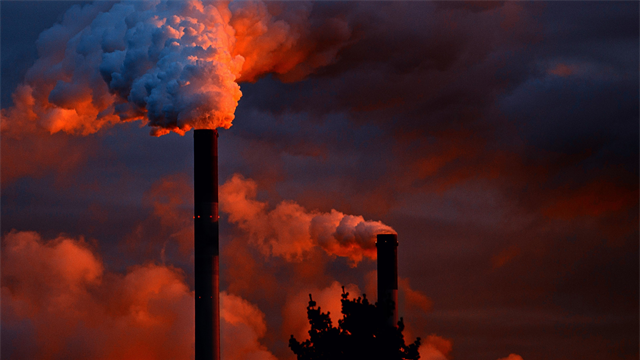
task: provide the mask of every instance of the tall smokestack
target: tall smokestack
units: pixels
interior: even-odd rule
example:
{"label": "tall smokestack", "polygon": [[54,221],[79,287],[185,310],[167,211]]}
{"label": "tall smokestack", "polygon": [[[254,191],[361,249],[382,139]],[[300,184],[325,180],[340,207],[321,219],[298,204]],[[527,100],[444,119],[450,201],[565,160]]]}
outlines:
{"label": "tall smokestack", "polygon": [[217,130],[200,129],[194,131],[194,225],[195,235],[194,239],[195,267],[195,360],[220,360],[219,307],[219,235],[218,212],[218,175]]}
{"label": "tall smokestack", "polygon": [[377,251],[377,278],[378,300],[379,306],[382,306],[388,310],[386,321],[389,326],[397,326],[398,320],[397,298],[398,284],[397,257],[397,246],[398,248],[397,234],[378,234],[376,243]]}

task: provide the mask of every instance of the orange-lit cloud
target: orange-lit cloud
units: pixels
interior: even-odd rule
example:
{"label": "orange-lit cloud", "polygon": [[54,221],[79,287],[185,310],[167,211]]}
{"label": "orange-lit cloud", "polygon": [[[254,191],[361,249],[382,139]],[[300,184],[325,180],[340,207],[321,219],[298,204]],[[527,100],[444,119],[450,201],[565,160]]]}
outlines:
{"label": "orange-lit cloud", "polygon": [[27,136],[2,133],[1,152],[2,167],[1,176],[1,183],[3,188],[14,183],[18,179],[25,177],[39,178],[48,174],[53,173],[58,181],[64,183],[76,174],[75,170],[86,163],[96,150],[96,146],[88,139],[79,139],[63,134],[56,134],[52,135],[41,129],[36,129]]}
{"label": "orange-lit cloud", "polygon": [[[171,360],[192,359],[194,355],[194,306],[193,293],[185,282],[183,272],[177,268],[150,263],[130,267],[125,274],[109,272],[95,252],[82,238],[74,239],[62,236],[52,240],[43,240],[38,233],[12,231],[4,237],[2,284],[3,329],[11,329],[27,319],[32,325],[33,333],[30,337],[33,341],[16,343],[3,348],[3,354],[15,359],[96,359],[105,360],[128,359]],[[266,331],[264,315],[256,306],[239,297],[222,292],[221,298],[222,358],[234,360],[250,359],[271,360],[276,359],[260,342]]]}
{"label": "orange-lit cloud", "polygon": [[503,358],[497,359],[500,360],[523,360],[523,358],[519,355],[515,354],[511,354],[508,356]]}
{"label": "orange-lit cloud", "polygon": [[401,299],[404,298],[405,306],[405,311],[417,311],[425,313],[430,311],[433,305],[433,301],[426,296],[426,295],[419,291],[411,288],[408,278],[404,278],[400,277],[399,280],[399,290]]}
{"label": "orange-lit cloud", "polygon": [[224,274],[225,278],[233,280],[229,282],[228,292],[234,294],[238,294],[246,297],[266,299],[271,300],[277,296],[281,287],[273,271],[266,269],[263,263],[257,260],[249,250],[247,242],[240,239],[234,239],[222,248],[221,255],[228,265]]}
{"label": "orange-lit cloud", "polygon": [[554,67],[548,70],[549,73],[555,75],[563,77],[566,77],[571,75],[575,73],[577,70],[576,66],[572,65],[568,65],[563,63],[559,63]]}
{"label": "orange-lit cloud", "polygon": [[423,339],[422,338],[422,343],[419,349],[420,359],[425,360],[446,360],[450,359],[449,354],[452,349],[452,341],[448,339],[435,335],[430,335]]}
{"label": "orange-lit cloud", "polygon": [[[333,326],[338,326],[338,322],[343,316],[341,312],[342,306],[341,300],[342,286],[339,282],[334,281],[331,285],[325,288],[321,288],[310,286],[301,289],[295,293],[288,297],[282,311],[283,323],[283,338],[287,338],[293,334],[298,340],[309,339],[308,331],[310,327],[305,308],[308,306],[309,298],[310,293],[322,311],[330,313]],[[351,299],[361,296],[361,290],[354,284],[345,285],[345,291],[348,292]],[[372,297],[371,301],[375,301]]]}
{"label": "orange-lit cloud", "polygon": [[508,248],[503,250],[499,253],[491,258],[491,262],[494,269],[499,268],[510,262],[514,259],[519,255],[521,251],[519,247],[515,246],[511,246]]}
{"label": "orange-lit cloud", "polygon": [[[295,202],[266,203],[261,193],[234,200],[228,219],[236,216],[230,238],[223,237],[221,262],[228,293],[258,304],[267,316],[247,310],[256,319],[236,322],[252,341],[238,351],[264,354],[261,342],[272,345],[284,330],[276,320],[265,334],[259,324],[281,315],[283,303],[307,284],[320,294],[341,275],[351,281],[363,274],[344,271],[342,261],[371,258],[371,243],[335,237],[340,224],[347,214],[385,214],[397,230],[409,234],[404,274],[411,274],[411,283],[399,278],[406,324],[417,323],[422,335],[428,327],[466,328],[474,339],[496,338],[494,359],[509,354],[502,345],[511,341],[503,333],[525,328],[547,331],[539,326],[547,317],[521,319],[508,328],[494,322],[485,329],[467,327],[473,319],[450,324],[415,317],[431,308],[425,289],[452,310],[508,306],[515,311],[535,308],[557,314],[539,299],[554,298],[552,305],[589,319],[599,313],[615,322],[636,310],[634,276],[623,276],[637,266],[637,169],[636,144],[637,108],[628,98],[636,99],[637,88],[614,78],[585,87],[572,81],[602,66],[623,78],[634,78],[638,67],[629,69],[617,44],[629,43],[628,16],[604,36],[583,30],[584,17],[556,16],[570,13],[557,7],[539,17],[526,5],[494,2],[465,4],[472,12],[455,9],[448,14],[455,28],[441,27],[440,3],[369,4],[310,7],[309,3],[235,2],[212,8],[196,3],[178,14],[178,20],[160,13],[158,24],[144,14],[138,19],[127,17],[147,43],[118,49],[123,17],[108,15],[114,5],[95,5],[70,11],[64,23],[45,33],[37,45],[41,56],[14,95],[14,106],[2,113],[2,186],[22,176],[62,173],[86,161],[87,151],[97,150],[67,135],[92,133],[124,121],[155,119],[159,132],[187,130],[172,110],[196,117],[200,113],[179,108],[200,93],[187,87],[207,88],[208,84],[176,81],[180,91],[172,98],[170,79],[151,83],[169,68],[149,58],[139,70],[124,65],[138,62],[133,50],[156,47],[154,36],[167,48],[193,50],[189,43],[206,44],[205,34],[220,35],[214,48],[227,50],[236,67],[219,60],[221,79],[230,96],[215,96],[215,86],[205,90],[204,103],[219,106],[221,121],[228,121],[239,96],[235,84],[273,73],[282,81],[295,81],[340,58],[340,62],[299,86],[285,86],[269,79],[247,88],[255,91],[246,111],[256,121],[268,121],[269,131],[254,125],[229,137],[249,143],[226,164],[251,171],[254,179],[265,185],[262,170],[270,177],[270,192],[285,187]],[[120,228],[137,247],[153,246],[145,258],[158,259],[163,243],[168,254],[178,245],[185,255],[192,250],[191,190],[186,181],[167,178],[154,185],[142,204],[149,216],[133,230],[108,211],[124,207],[101,206],[105,193],[78,195],[105,213],[103,227]],[[7,193],[24,210],[6,217],[22,224],[44,214],[57,228],[73,232],[73,224],[56,224],[67,212],[50,217],[52,201],[78,215],[77,197],[65,200],[54,190],[24,181]],[[555,357],[565,356],[560,349],[578,349],[588,357],[613,348],[551,335],[557,343]],[[517,38],[543,35],[531,23],[560,18],[565,26],[549,25],[564,34],[547,38],[544,48]],[[600,165],[619,163],[632,169],[621,181]],[[432,344],[421,349],[423,358],[449,356],[448,349]],[[199,26],[210,16],[220,16],[222,29],[215,34]],[[86,27],[95,21],[96,30],[113,20],[116,25],[100,39]],[[595,320],[579,330],[597,336],[608,325]],[[327,123],[321,132],[287,122],[298,115],[302,124]],[[323,22],[316,18],[350,7],[345,17]],[[210,59],[205,52],[169,63],[184,64]],[[80,44],[84,30],[109,61],[96,57],[90,41]],[[485,340],[462,345],[458,356],[474,352]],[[592,42],[589,53],[577,54],[575,43]],[[613,250],[599,242],[616,236],[621,238]],[[341,50],[354,29],[360,42]],[[503,121],[486,109],[501,108],[508,113]],[[296,316],[303,320],[307,294],[300,293],[302,304]],[[102,288],[96,277],[86,279],[88,289]],[[502,19],[511,34],[507,40],[499,31]],[[618,347],[632,355],[638,351],[626,342]],[[266,116],[273,108],[292,116]],[[536,330],[519,336],[535,342]],[[553,322],[560,330],[568,322],[559,318]],[[557,142],[552,153],[538,149]],[[375,280],[366,293],[375,299]],[[463,114],[469,107],[478,109],[467,119]],[[401,133],[411,133],[411,139],[391,138]],[[39,206],[38,194],[46,194],[46,202]],[[180,37],[175,43],[166,43],[174,33]],[[607,173],[593,185],[588,179]],[[98,191],[104,183],[100,178],[93,183]],[[522,53],[509,39],[528,49]],[[341,257],[336,264],[328,263],[334,255]],[[408,197],[416,207],[401,204]],[[555,59],[570,59],[572,63],[557,63]],[[79,177],[81,183],[95,171]],[[421,285],[419,277],[432,277]],[[597,15],[586,22],[600,22]]]}
{"label": "orange-lit cloud", "polygon": [[[503,154],[493,153],[487,154],[486,147],[486,140],[477,134],[466,130],[453,130],[432,133],[433,141],[421,142],[414,156],[408,159],[411,164],[405,178],[400,181],[411,183],[420,182],[426,190],[441,193],[459,184],[472,179],[486,178],[493,179],[498,177],[503,169],[505,160]],[[403,133],[399,138],[405,140],[415,141],[421,134]]]}
{"label": "orange-lit cloud", "polygon": [[184,281],[182,272],[175,268],[148,264],[131,267],[124,275],[104,271],[104,265],[82,238],[76,240],[62,236],[50,241],[44,241],[36,232],[13,232],[4,237],[2,285],[3,304],[4,326],[9,327],[22,319],[29,319],[33,326],[33,342],[14,344],[17,353],[25,354],[25,359],[120,359],[127,358],[150,359],[190,359],[192,352],[194,318],[193,296]]}
{"label": "orange-lit cloud", "polygon": [[177,242],[180,250],[184,255],[193,250],[193,230],[191,202],[190,200],[193,193],[193,189],[187,176],[183,174],[178,174],[165,177],[154,183],[151,188],[145,195],[144,202],[153,206],[153,216],[158,219],[164,233],[169,232],[171,238]]}
{"label": "orange-lit cloud", "polygon": [[[152,135],[160,136],[172,131],[181,134],[193,128],[208,129],[231,127],[235,110],[242,95],[237,81],[252,81],[267,73],[276,73],[286,80],[300,80],[317,69],[333,62],[339,49],[345,45],[351,36],[349,25],[343,19],[331,18],[315,23],[310,20],[311,4],[268,5],[261,2],[206,2],[193,0],[181,2],[94,4],[70,8],[60,23],[42,33],[39,39],[38,58],[14,94],[14,107],[2,110],[2,131],[24,132],[34,128],[41,128],[51,133],[64,132],[71,134],[86,135],[121,122],[142,120],[152,127]],[[294,11],[282,11],[285,6],[294,7]]]}
{"label": "orange-lit cloud", "polygon": [[267,329],[265,318],[265,314],[254,305],[238,296],[222,291],[220,295],[221,343],[221,358],[231,360],[244,360],[248,359],[263,360],[276,360],[276,358],[264,345],[260,343],[260,339],[265,336]]}
{"label": "orange-lit cloud", "polygon": [[[9,330],[27,319],[32,325],[32,338],[36,341],[16,343],[2,351],[12,354],[11,359],[99,359],[110,360],[131,358],[156,360],[169,359],[189,359],[193,357],[194,325],[194,308],[193,293],[185,283],[183,272],[177,268],[150,263],[132,266],[123,274],[108,271],[92,246],[82,238],[77,239],[61,236],[52,240],[44,240],[38,233],[12,231],[3,238],[4,249],[2,254],[3,270],[2,276],[3,326]],[[220,294],[221,304],[221,350],[223,359],[236,360],[252,359],[275,360],[275,356],[266,346],[267,324],[265,314],[254,304],[241,297],[224,291]],[[335,281],[327,287],[308,286],[291,292],[282,308],[282,332],[287,336],[293,334],[300,339],[306,338],[309,324],[304,310],[311,292],[321,309],[330,313],[335,324],[341,317],[341,284]],[[451,340],[434,335],[424,337],[420,352],[424,359],[447,359],[451,349]],[[412,307],[422,307],[428,301],[425,296],[408,288],[408,281],[401,280],[401,290]],[[351,283],[345,287],[352,299],[361,296],[361,290]]]}
{"label": "orange-lit cloud", "polygon": [[396,233],[393,229],[378,221],[365,221],[362,216],[347,215],[335,210],[328,213],[309,211],[292,201],[283,201],[273,209],[269,209],[267,203],[256,200],[258,184],[237,174],[220,187],[220,206],[222,211],[229,214],[229,221],[236,224],[250,235],[252,243],[265,255],[280,256],[289,260],[301,260],[304,254],[318,245],[330,255],[346,257],[355,265],[365,257],[376,258],[375,235],[381,233]]}
{"label": "orange-lit cloud", "polygon": [[543,214],[548,217],[564,220],[568,220],[583,216],[597,217],[604,214],[619,211],[638,204],[638,187],[629,189],[607,181],[594,181],[576,189],[563,189],[562,193],[552,200],[554,202],[543,210]]}
{"label": "orange-lit cloud", "polygon": [[272,73],[278,74],[284,81],[297,81],[312,73],[318,68],[328,65],[335,61],[337,52],[350,40],[352,31],[346,20],[338,17],[330,18],[320,23],[313,23],[310,18],[313,5],[309,3],[286,4],[271,2],[240,2],[230,4],[233,14],[230,23],[236,33],[235,38],[234,54],[239,54],[245,59],[239,81],[254,81],[263,74]]}
{"label": "orange-lit cloud", "polygon": [[[192,205],[193,189],[187,176],[183,174],[172,174],[161,178],[152,184],[148,191],[144,193],[142,203],[150,212],[148,217],[138,222],[130,233],[123,238],[124,251],[130,252],[139,251],[143,259],[153,258],[162,260],[163,262],[167,260],[167,254],[178,255],[185,260],[192,259],[193,251],[193,214]],[[178,252],[171,251],[177,247]]]}

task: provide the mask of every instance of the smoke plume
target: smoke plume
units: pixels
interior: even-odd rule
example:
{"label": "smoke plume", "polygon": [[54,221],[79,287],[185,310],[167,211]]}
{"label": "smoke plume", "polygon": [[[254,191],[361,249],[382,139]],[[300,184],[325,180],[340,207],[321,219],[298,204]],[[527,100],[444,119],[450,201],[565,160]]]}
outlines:
{"label": "smoke plume", "polygon": [[[3,356],[13,359],[87,359],[112,360],[129,358],[161,360],[193,359],[194,327],[194,306],[193,293],[185,282],[184,273],[178,268],[150,263],[130,267],[124,274],[107,271],[93,245],[81,238],[75,239],[64,236],[45,241],[38,233],[12,231],[3,238],[2,307],[3,335],[7,337],[30,338],[32,342],[10,342],[3,349]],[[267,331],[266,316],[257,306],[239,296],[222,291],[220,295],[221,307],[221,349],[223,358],[231,360],[277,360],[264,341]],[[290,293],[282,307],[282,337],[287,338],[291,333],[301,339],[307,337],[308,323],[304,311],[310,292],[324,311],[329,311],[334,322],[341,318],[340,294],[342,290],[339,282],[335,281],[328,287],[310,285]],[[422,359],[439,360],[450,359],[452,344],[451,340],[433,334],[425,337],[419,350]],[[355,285],[349,284],[346,289],[352,297],[360,296],[362,291]],[[408,288],[408,283],[401,278],[401,290],[410,302],[409,293],[417,291]],[[502,360],[523,360],[519,355],[512,354]],[[408,327],[404,334],[411,339],[415,336]],[[421,303],[427,298],[420,294]]]}
{"label": "smoke plume", "polygon": [[[86,241],[62,236],[50,241],[44,241],[38,233],[13,231],[4,236],[2,258],[2,306],[3,336],[34,339],[30,341],[8,342],[2,349],[3,357],[14,359],[87,359],[110,360],[134,358],[138,359],[169,360],[192,359],[194,355],[194,304],[193,293],[185,282],[183,272],[177,268],[149,263],[132,267],[122,274],[107,271],[92,247]],[[266,331],[265,315],[256,307],[242,298],[222,292],[221,299],[222,355],[226,359],[237,360],[249,358],[267,360],[276,359],[260,342]]]}
{"label": "smoke plume", "polygon": [[259,341],[267,333],[267,327],[265,319],[265,314],[261,311],[257,307],[241,297],[223,291],[220,294],[220,300],[221,308],[220,312],[221,324],[221,358],[231,360],[244,360],[248,359],[257,360],[277,360],[275,356]]}
{"label": "smoke plume", "polygon": [[433,334],[426,337],[421,345],[419,349],[420,359],[425,360],[449,360],[450,358],[449,354],[452,349],[452,341],[449,339],[447,339]]}
{"label": "smoke plume", "polygon": [[343,19],[331,18],[312,21],[310,3],[274,4],[267,5],[261,2],[204,2],[195,1],[135,1],[119,3],[100,2],[82,7],[74,6],[64,16],[61,22],[41,34],[37,43],[39,57],[13,95],[14,107],[2,110],[2,132],[16,134],[42,127],[51,133],[59,132],[86,135],[116,123],[138,120],[146,121],[156,137],[173,131],[181,135],[193,128],[206,129],[231,127],[235,110],[242,95],[237,81],[253,81],[266,73],[274,73],[286,80],[297,80],[334,61],[337,51],[345,45],[351,36],[349,26]]}
{"label": "smoke plume", "polygon": [[288,260],[299,260],[308,251],[318,246],[331,255],[348,258],[354,266],[365,257],[376,259],[375,239],[378,233],[396,233],[392,228],[378,221],[365,221],[362,216],[347,215],[336,210],[326,213],[308,210],[293,201],[283,201],[273,209],[269,209],[267,203],[256,200],[257,192],[257,185],[252,179],[245,179],[242,175],[236,174],[220,188],[220,202],[221,210],[229,215],[229,221],[236,224],[250,235],[252,241],[264,255],[280,256]]}

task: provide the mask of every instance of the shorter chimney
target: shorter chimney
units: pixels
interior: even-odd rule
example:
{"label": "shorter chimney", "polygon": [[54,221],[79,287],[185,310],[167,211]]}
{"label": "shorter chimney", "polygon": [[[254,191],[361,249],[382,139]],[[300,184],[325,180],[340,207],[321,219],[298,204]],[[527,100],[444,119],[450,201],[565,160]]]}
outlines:
{"label": "shorter chimney", "polygon": [[398,298],[397,294],[398,288],[397,253],[398,242],[397,239],[397,234],[378,234],[376,243],[377,251],[377,274],[378,280],[377,284],[378,294],[378,305],[387,309],[386,322],[389,326],[397,326],[398,320],[398,307],[397,309]]}

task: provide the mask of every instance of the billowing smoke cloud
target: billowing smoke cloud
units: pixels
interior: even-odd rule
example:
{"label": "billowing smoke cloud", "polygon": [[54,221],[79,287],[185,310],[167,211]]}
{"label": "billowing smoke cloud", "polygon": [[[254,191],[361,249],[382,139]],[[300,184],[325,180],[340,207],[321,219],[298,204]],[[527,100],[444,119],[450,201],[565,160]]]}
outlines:
{"label": "billowing smoke cloud", "polygon": [[[124,274],[108,272],[94,250],[86,241],[62,236],[50,241],[44,241],[38,233],[12,231],[4,237],[2,259],[2,303],[3,333],[5,337],[17,336],[34,341],[19,341],[3,347],[3,357],[14,359],[95,359],[113,360],[127,358],[166,360],[192,359],[194,355],[194,305],[193,294],[184,280],[184,272],[173,267],[150,264],[133,266]],[[271,360],[275,359],[260,342],[266,331],[265,315],[257,308],[242,298],[222,292],[221,297],[222,357],[233,360],[250,359]]]}
{"label": "billowing smoke cloud", "polygon": [[[131,233],[124,237],[127,252],[141,251],[139,259],[155,258],[160,252],[160,258],[164,263],[167,259],[167,255],[176,255],[183,260],[193,258],[193,245],[194,233],[192,216],[193,212],[193,189],[187,176],[183,174],[173,174],[164,177],[153,183],[143,197],[143,205],[150,210],[149,217],[137,224]],[[177,251],[172,251],[177,246]]]}
{"label": "billowing smoke cloud", "polygon": [[267,333],[267,327],[265,319],[265,314],[254,305],[238,296],[222,291],[220,295],[221,311],[220,309],[221,327],[221,358],[231,360],[276,360],[276,358],[259,340]]}
{"label": "billowing smoke cloud", "polygon": [[448,339],[435,335],[428,335],[423,341],[419,349],[420,359],[425,360],[447,360],[451,357],[448,356],[452,349],[452,341]]}
{"label": "billowing smoke cloud", "polygon": [[[46,242],[38,233],[12,231],[3,238],[2,309],[4,336],[35,339],[31,342],[14,342],[3,348],[3,356],[13,359],[90,359],[111,360],[130,358],[162,360],[193,359],[194,327],[194,306],[193,293],[185,282],[183,271],[177,268],[149,263],[132,267],[122,274],[107,271],[92,245],[82,238],[76,239],[62,236]],[[220,295],[221,305],[221,349],[223,358],[231,360],[277,360],[263,342],[267,332],[266,316],[257,306],[239,296],[222,291]],[[330,311],[334,322],[341,318],[341,284],[335,280],[327,287],[307,286],[289,294],[282,308],[282,339],[294,334],[299,339],[306,338],[309,325],[304,310],[311,292],[323,311]],[[425,337],[419,351],[423,360],[449,360],[452,347],[451,340],[433,334]],[[409,302],[419,298],[421,303],[429,299],[409,288],[406,279],[401,279],[401,291]],[[357,285],[350,284],[345,287],[352,298],[362,295]],[[512,354],[502,360],[523,360],[519,355]],[[408,327],[405,331],[406,339],[413,339],[415,335]]]}
{"label": "billowing smoke cloud", "polygon": [[[172,131],[182,134],[193,128],[230,128],[241,94],[237,80],[252,81],[267,73],[276,73],[285,80],[297,80],[334,61],[337,51],[345,45],[351,36],[349,26],[343,19],[331,18],[318,22],[311,21],[311,5],[307,3],[278,5],[259,2],[204,2],[195,1],[136,1],[113,4],[105,2],[70,9],[60,23],[42,33],[37,41],[39,57],[13,95],[14,107],[2,111],[2,128],[5,133],[18,133],[40,127],[52,133],[61,131],[86,135],[115,123],[138,120],[147,121],[154,135],[162,135]],[[291,7],[291,11],[283,11],[282,6]]]}
{"label": "billowing smoke cloud", "polygon": [[32,342],[15,344],[14,354],[3,354],[10,358],[21,359],[78,359],[82,358],[103,359],[141,358],[152,359],[188,359],[192,353],[194,318],[193,296],[184,281],[182,272],[178,269],[150,264],[132,267],[125,275],[105,272],[103,264],[90,247],[82,238],[78,240],[62,237],[45,243],[35,232],[12,232],[4,237],[2,284],[3,330],[10,329],[22,319],[28,319],[33,327]]}
{"label": "billowing smoke cloud", "polygon": [[229,214],[229,221],[236,224],[250,235],[252,241],[264,255],[280,256],[288,260],[300,260],[304,253],[319,245],[330,255],[346,257],[355,265],[365,257],[376,259],[375,236],[381,233],[396,233],[392,228],[378,221],[365,221],[362,216],[347,215],[335,210],[328,213],[307,210],[293,201],[283,201],[273,209],[269,209],[267,203],[256,200],[257,192],[257,184],[250,179],[246,179],[237,173],[220,188],[220,202],[221,210]]}

